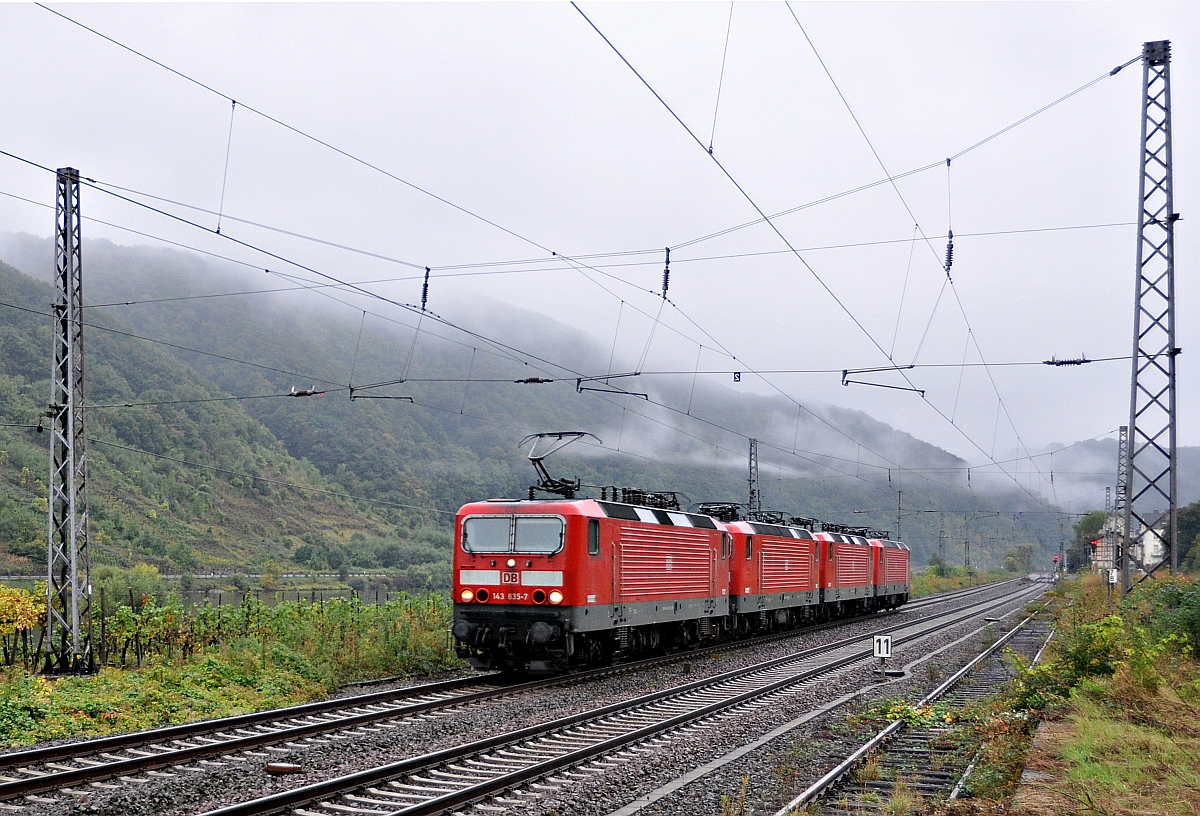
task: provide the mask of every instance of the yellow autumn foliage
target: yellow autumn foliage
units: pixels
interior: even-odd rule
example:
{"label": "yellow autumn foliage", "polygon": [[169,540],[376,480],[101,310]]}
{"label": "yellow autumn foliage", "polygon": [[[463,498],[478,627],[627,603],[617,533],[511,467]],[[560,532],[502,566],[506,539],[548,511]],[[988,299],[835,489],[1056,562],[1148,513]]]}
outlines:
{"label": "yellow autumn foliage", "polygon": [[0,585],[0,637],[7,637],[19,632],[31,629],[41,624],[45,615],[45,592],[36,590],[32,591]]}

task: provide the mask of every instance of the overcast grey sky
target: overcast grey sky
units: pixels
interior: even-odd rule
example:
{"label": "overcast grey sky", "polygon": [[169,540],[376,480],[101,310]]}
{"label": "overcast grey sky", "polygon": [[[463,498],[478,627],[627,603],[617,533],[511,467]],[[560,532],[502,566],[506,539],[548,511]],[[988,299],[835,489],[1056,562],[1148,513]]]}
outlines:
{"label": "overcast grey sky", "polygon": [[[230,140],[223,212],[435,269],[429,306],[448,316],[477,294],[533,309],[583,329],[630,367],[642,355],[658,305],[664,247],[672,245],[671,297],[644,363],[647,370],[811,369],[881,366],[889,361],[822,286],[817,276],[898,363],[979,363],[962,312],[987,363],[1130,354],[1141,78],[1139,62],[955,161],[897,181],[868,189],[775,220],[812,271],[763,223],[681,248],[687,242],[755,219],[755,210],[707,154],[706,146],[764,212],[779,212],[884,178],[938,162],[1140,54],[1143,40],[1172,39],[1177,229],[1181,444],[1200,444],[1193,406],[1200,391],[1194,193],[1197,186],[1199,14],[1194,3],[793,3],[812,46],[783,3],[720,3],[583,3],[582,9],[701,140],[700,147],[569,3],[55,5],[61,12],[206,84],[518,234],[509,234],[239,108],[229,138],[231,103],[33,5],[0,4],[0,148],[50,167],[75,166],[87,177],[217,210]],[[841,384],[839,373],[770,375],[771,382],[802,400],[854,407],[977,463],[1011,456],[1020,439],[1031,449],[1100,435],[1127,421],[1129,364],[1122,361],[1079,367],[917,368],[910,377],[927,395]],[[419,270],[225,220],[221,231],[347,280],[404,279],[371,287],[406,302],[420,300]],[[274,269],[280,262],[86,189],[85,215]],[[448,277],[452,265],[548,257],[547,249],[566,256],[654,250],[586,261],[601,271],[578,271],[551,260],[516,273]],[[0,156],[0,191],[53,205],[53,177]],[[0,230],[50,234],[53,214],[44,208],[0,195]],[[955,235],[954,289],[942,291],[945,232],[951,219]],[[85,234],[129,245],[154,241],[88,221]],[[879,154],[876,159],[814,53],[814,45]],[[977,233],[1118,225],[984,237]],[[738,387],[765,393],[769,386],[748,375]],[[539,349],[569,365],[571,348]],[[213,228],[215,216],[172,208]],[[931,241],[913,243],[914,217]]]}

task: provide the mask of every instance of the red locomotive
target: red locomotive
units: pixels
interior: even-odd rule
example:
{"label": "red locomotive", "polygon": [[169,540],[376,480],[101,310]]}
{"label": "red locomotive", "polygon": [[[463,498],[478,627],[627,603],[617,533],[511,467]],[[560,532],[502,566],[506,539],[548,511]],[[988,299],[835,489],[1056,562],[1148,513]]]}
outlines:
{"label": "red locomotive", "polygon": [[729,615],[729,570],[730,538],[719,523],[705,515],[586,499],[573,501],[491,501],[464,505],[456,519],[453,595],[455,606],[454,634],[458,651],[478,668],[502,668],[542,672],[598,663],[617,654],[636,654],[713,638]]}
{"label": "red locomotive", "polygon": [[476,668],[552,672],[693,645],[701,642],[790,627],[811,621],[894,608],[908,601],[908,548],[898,542],[754,521],[723,522],[704,514],[590,499],[541,501],[488,501],[464,505],[456,519],[453,590],[455,650]]}
{"label": "red locomotive", "polygon": [[[601,491],[601,499],[575,499],[579,483],[552,479],[531,450],[541,490],[560,494],[561,499],[529,500],[493,500],[463,505],[456,517],[453,588],[455,651],[478,669],[554,672],[794,626],[811,621],[894,608],[908,601],[909,553],[907,546],[879,536],[867,540],[863,531],[827,524],[814,533],[815,521],[761,513],[753,520],[737,520],[736,504],[698,505],[699,512],[683,512],[674,494],[649,494],[633,490]],[[579,438],[575,433],[544,436]]]}

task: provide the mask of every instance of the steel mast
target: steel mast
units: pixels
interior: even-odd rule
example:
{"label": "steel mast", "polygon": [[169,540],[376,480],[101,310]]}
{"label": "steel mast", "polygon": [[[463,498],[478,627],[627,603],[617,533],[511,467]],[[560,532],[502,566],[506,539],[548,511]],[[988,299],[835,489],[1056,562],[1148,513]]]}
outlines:
{"label": "steel mast", "polygon": [[50,471],[48,505],[47,650],[44,669],[48,672],[88,672],[95,669],[91,645],[91,616],[90,555],[88,545],[87,470],[84,413],[84,365],[81,257],[80,185],[78,171],[71,167],[57,170],[55,270],[57,301],[53,306],[55,340],[51,399],[47,413],[50,423]]}
{"label": "steel mast", "polygon": [[1124,531],[1128,524],[1127,508],[1128,504],[1128,426],[1120,426],[1118,440],[1118,461],[1114,510],[1114,519],[1120,519],[1120,528],[1113,531],[1114,541],[1114,560],[1112,566],[1120,570],[1122,590],[1127,591],[1130,585],[1129,562]]}
{"label": "steel mast", "polygon": [[1143,90],[1136,282],[1134,308],[1133,344],[1125,523],[1123,534],[1123,587],[1129,588],[1127,560],[1135,555],[1131,545],[1136,534],[1158,539],[1166,550],[1166,557],[1152,564],[1138,562],[1148,575],[1169,559],[1172,572],[1178,567],[1176,500],[1176,363],[1173,244],[1175,222],[1180,218],[1173,208],[1173,187],[1170,85],[1170,42],[1163,40],[1143,44]]}
{"label": "steel mast", "polygon": [[748,482],[749,488],[748,515],[750,519],[758,520],[762,509],[759,473],[758,448],[758,439],[750,438],[749,443],[749,473]]}

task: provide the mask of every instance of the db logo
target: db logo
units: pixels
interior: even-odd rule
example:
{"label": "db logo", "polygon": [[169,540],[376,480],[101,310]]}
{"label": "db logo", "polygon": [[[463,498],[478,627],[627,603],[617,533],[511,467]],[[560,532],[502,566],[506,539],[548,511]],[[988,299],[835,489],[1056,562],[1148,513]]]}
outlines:
{"label": "db logo", "polygon": [[518,572],[503,572],[501,575],[501,584],[520,584],[520,577]]}

